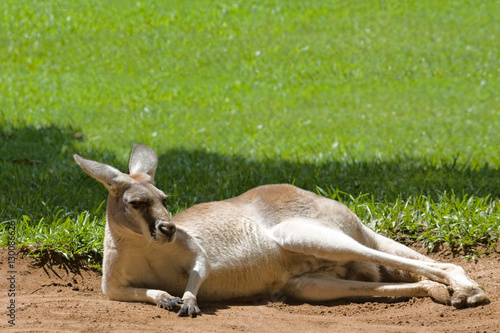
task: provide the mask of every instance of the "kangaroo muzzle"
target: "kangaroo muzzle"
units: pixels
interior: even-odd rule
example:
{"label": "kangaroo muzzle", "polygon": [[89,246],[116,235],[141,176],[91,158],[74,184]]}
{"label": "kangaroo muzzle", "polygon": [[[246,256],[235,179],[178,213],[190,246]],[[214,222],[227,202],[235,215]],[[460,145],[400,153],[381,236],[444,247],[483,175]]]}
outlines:
{"label": "kangaroo muzzle", "polygon": [[156,238],[165,238],[168,240],[166,241],[171,241],[173,238],[176,232],[176,227],[174,223],[170,222],[160,222],[158,223],[157,223],[155,232]]}

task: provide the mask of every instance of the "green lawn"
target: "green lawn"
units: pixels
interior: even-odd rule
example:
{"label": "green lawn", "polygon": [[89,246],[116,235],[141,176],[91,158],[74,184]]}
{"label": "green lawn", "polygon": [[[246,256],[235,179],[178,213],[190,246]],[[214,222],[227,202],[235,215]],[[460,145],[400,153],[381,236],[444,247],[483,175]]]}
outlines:
{"label": "green lawn", "polygon": [[17,226],[17,244],[59,249],[67,254],[93,255],[102,251],[105,189],[80,170],[71,157],[74,152],[125,169],[132,144],[140,142],[152,146],[160,156],[157,185],[170,194],[169,207],[173,214],[196,203],[232,197],[258,185],[285,182],[343,201],[375,229],[407,243],[416,240],[433,247],[443,244],[463,254],[473,255],[497,243],[500,233],[500,51],[499,1],[346,1],[134,1],[40,1],[4,0],[0,5],[0,209],[2,245],[8,240],[7,228],[14,220]]}

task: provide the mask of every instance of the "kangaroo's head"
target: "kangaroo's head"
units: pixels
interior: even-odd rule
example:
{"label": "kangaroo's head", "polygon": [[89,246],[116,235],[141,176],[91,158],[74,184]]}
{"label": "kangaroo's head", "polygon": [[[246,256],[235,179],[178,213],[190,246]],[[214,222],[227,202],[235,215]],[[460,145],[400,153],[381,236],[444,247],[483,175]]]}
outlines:
{"label": "kangaroo's head", "polygon": [[105,164],[85,159],[78,155],[74,155],[75,160],[84,171],[97,180],[105,185],[109,192],[107,207],[107,222],[110,228],[121,237],[134,234],[143,236],[147,241],[170,242],[175,239],[176,227],[165,207],[165,194],[154,186],[154,176],[158,161],[156,153],[150,148],[144,145],[135,145],[132,150],[129,163],[129,174],[122,173],[115,168]]}

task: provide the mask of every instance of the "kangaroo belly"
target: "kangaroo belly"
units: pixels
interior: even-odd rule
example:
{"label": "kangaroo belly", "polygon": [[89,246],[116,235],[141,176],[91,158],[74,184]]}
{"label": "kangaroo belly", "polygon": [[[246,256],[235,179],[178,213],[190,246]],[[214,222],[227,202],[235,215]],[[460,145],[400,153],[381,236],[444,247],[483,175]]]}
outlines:
{"label": "kangaroo belly", "polygon": [[269,293],[276,291],[282,288],[291,277],[288,260],[284,258],[279,249],[271,253],[255,253],[251,256],[244,256],[231,258],[212,267],[208,276],[201,286],[198,296],[200,299],[217,300],[236,298]]}

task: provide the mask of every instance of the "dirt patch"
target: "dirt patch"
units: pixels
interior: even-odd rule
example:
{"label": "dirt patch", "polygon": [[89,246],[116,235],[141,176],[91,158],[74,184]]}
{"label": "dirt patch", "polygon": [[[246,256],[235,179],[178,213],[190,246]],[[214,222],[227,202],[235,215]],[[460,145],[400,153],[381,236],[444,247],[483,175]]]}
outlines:
{"label": "dirt patch", "polygon": [[15,326],[10,325],[6,308],[12,298],[7,295],[10,287],[7,249],[1,248],[0,253],[0,268],[2,278],[0,282],[0,303],[4,314],[0,322],[0,331],[37,332],[55,331],[62,332],[134,332],[144,330],[155,332],[185,332],[189,331],[210,332],[290,332],[334,332],[352,331],[375,332],[494,332],[499,330],[500,306],[500,254],[496,252],[480,258],[476,264],[461,258],[455,258],[449,253],[443,252],[430,256],[437,260],[456,263],[463,266],[472,278],[484,286],[492,301],[490,304],[476,308],[459,310],[436,303],[428,298],[385,298],[330,302],[322,304],[309,304],[292,302],[281,298],[260,299],[245,303],[199,303],[203,315],[197,318],[178,318],[175,314],[148,304],[119,302],[106,299],[100,289],[101,276],[99,272],[80,262],[69,261],[58,255],[52,255],[37,259],[27,257],[23,254],[19,254],[15,263]]}

